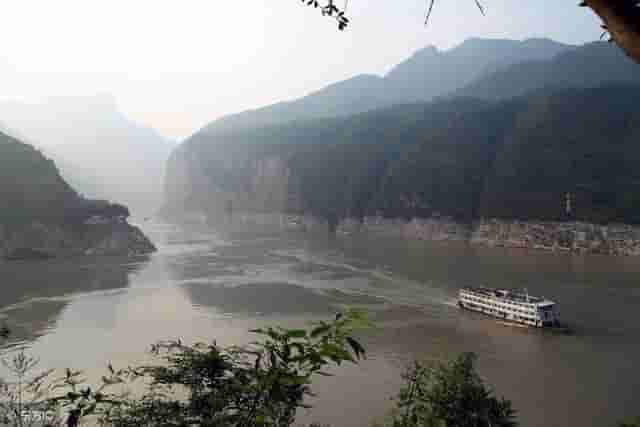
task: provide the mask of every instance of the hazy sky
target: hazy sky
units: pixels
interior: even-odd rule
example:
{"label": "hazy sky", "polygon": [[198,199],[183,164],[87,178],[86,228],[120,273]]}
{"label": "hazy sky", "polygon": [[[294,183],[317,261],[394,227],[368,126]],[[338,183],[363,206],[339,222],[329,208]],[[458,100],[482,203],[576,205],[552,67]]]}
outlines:
{"label": "hazy sky", "polygon": [[348,13],[353,23],[347,32],[339,32],[334,22],[296,0],[109,0],[21,0],[3,2],[0,33],[0,99],[38,100],[46,96],[85,95],[108,92],[115,96],[121,110],[135,120],[153,126],[165,135],[178,138],[185,137],[218,116],[299,96],[333,82],[361,73],[383,73],[418,49],[431,44],[447,49],[470,37],[499,37],[510,38],[547,37],[570,43],[583,43],[600,37],[599,22],[588,9],[577,7],[578,0],[482,0],[487,13],[484,17],[475,8],[473,0],[439,0],[430,25],[424,27],[425,0],[350,0]]}

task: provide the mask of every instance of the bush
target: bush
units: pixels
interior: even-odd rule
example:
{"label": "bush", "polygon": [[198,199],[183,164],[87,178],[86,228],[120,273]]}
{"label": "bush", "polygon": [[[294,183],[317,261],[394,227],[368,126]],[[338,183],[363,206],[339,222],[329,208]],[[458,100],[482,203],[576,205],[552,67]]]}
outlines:
{"label": "bush", "polygon": [[63,420],[58,415],[58,411],[53,410],[48,399],[49,393],[54,387],[53,382],[48,382],[48,378],[53,374],[52,370],[35,375],[30,374],[38,363],[38,359],[26,355],[23,350],[8,359],[1,359],[2,365],[10,376],[6,379],[0,379],[0,425],[15,427],[38,427],[58,424]]}
{"label": "bush", "polygon": [[[79,372],[68,371],[61,384],[67,392],[48,401],[52,408],[64,407],[69,414],[67,426],[74,427],[85,417],[97,417],[101,424],[117,427],[171,427],[186,426],[283,427],[292,425],[297,410],[306,406],[305,399],[311,392],[311,380],[316,375],[329,375],[324,370],[332,365],[347,362],[355,363],[364,356],[364,349],[350,334],[362,318],[358,313],[350,312],[345,315],[338,315],[330,322],[319,322],[311,330],[275,328],[253,330],[263,339],[248,346],[238,347],[221,347],[217,343],[188,346],[176,341],[160,343],[153,346],[152,351],[161,358],[162,363],[117,371],[109,365],[109,375],[102,378],[103,384],[96,390],[80,385],[83,381]],[[110,386],[127,383],[140,379],[150,387],[141,397],[130,397],[125,394],[107,393]]]}
{"label": "bush", "polygon": [[471,353],[465,353],[449,363],[427,365],[417,362],[404,374],[405,384],[400,393],[397,406],[397,412],[392,421],[393,427],[513,427],[517,425],[515,413],[510,401],[496,398],[490,389],[486,387],[475,369],[476,356]]}

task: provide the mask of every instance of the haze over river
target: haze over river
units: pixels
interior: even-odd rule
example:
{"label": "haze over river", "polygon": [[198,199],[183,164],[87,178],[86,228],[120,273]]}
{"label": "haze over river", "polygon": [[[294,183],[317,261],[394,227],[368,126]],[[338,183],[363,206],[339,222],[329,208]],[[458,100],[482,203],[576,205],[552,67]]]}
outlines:
{"label": "haze over river", "polygon": [[[135,259],[106,258],[0,263],[0,315],[7,316],[14,333],[9,351],[24,343],[30,353],[41,357],[41,367],[80,368],[96,374],[103,372],[109,360],[119,367],[145,358],[149,345],[157,340],[180,337],[187,342],[216,339],[223,344],[247,343],[252,337],[246,330],[264,325],[304,326],[309,321],[331,316],[345,306],[365,307],[378,327],[360,334],[369,356],[360,366],[347,365],[335,370],[336,376],[320,378],[315,386],[314,410],[301,414],[301,423],[314,421],[338,427],[364,427],[385,416],[400,385],[400,374],[410,360],[451,357],[462,351],[478,352],[480,372],[499,394],[512,399],[524,427],[608,426],[625,417],[640,414],[632,401],[640,392],[640,320],[640,258],[584,256],[473,247],[461,244],[405,241],[350,235],[326,236],[190,230],[159,224],[146,224],[144,230],[160,249],[152,256]],[[560,335],[501,325],[495,321],[455,308],[456,291],[467,284],[526,289],[532,294],[558,301],[561,315],[576,330],[574,335]]]}

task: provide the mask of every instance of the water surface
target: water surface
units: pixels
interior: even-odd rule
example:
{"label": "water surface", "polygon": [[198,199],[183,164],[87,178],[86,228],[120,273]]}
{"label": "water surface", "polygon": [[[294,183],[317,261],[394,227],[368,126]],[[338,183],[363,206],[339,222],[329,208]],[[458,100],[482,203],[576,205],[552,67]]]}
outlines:
{"label": "water surface", "polygon": [[[624,417],[640,414],[637,404],[640,391],[640,374],[633,363],[640,359],[640,324],[637,320],[637,308],[640,302],[640,263],[639,259],[572,255],[472,247],[461,244],[405,241],[345,234],[333,238],[290,233],[230,233],[218,230],[188,230],[166,225],[145,225],[145,230],[159,248],[159,253],[140,258],[97,258],[0,263],[0,316],[6,317],[14,333],[8,350],[26,344],[30,353],[40,356],[42,367],[74,367],[101,374],[108,361],[121,366],[144,359],[151,342],[174,337],[189,341],[216,339],[225,344],[247,343],[251,338],[247,330],[263,325],[303,326],[309,321],[328,317],[348,305],[367,309],[378,327],[361,334],[370,356],[359,366],[344,366],[335,370],[336,376],[317,380],[314,409],[301,415],[301,422],[313,421],[347,427],[367,426],[386,415],[400,384],[400,374],[410,360],[446,358],[467,350],[478,353],[481,373],[499,394],[512,399],[524,426],[607,426]],[[458,287],[479,284],[522,289],[558,301],[562,317],[571,324],[577,333],[565,336],[505,326],[474,314],[459,311],[454,304]]]}

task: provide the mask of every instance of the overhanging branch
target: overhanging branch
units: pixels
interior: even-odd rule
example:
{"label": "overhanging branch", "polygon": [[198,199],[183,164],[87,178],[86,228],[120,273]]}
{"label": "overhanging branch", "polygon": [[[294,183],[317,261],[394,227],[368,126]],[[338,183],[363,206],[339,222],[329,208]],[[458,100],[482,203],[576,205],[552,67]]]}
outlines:
{"label": "overhanging branch", "polygon": [[613,41],[625,51],[627,55],[640,64],[640,2],[637,0],[585,0],[580,5],[584,7],[588,7],[602,19],[603,23],[603,27],[610,35]]}

